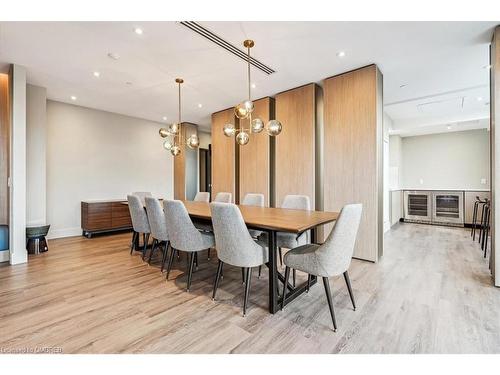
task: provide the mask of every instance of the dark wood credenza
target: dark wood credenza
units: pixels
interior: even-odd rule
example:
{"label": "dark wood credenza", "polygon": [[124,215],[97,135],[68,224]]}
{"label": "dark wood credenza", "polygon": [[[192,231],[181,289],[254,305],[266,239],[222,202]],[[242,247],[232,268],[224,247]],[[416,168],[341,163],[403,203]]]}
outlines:
{"label": "dark wood credenza", "polygon": [[90,239],[93,234],[110,232],[122,230],[132,229],[132,224],[130,215],[128,205],[123,204],[124,200],[90,200],[81,202],[81,218],[82,234]]}

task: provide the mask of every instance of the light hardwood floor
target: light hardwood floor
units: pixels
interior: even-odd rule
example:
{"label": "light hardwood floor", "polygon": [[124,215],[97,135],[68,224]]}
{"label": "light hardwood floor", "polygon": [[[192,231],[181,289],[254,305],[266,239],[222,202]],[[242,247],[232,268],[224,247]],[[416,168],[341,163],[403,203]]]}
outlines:
{"label": "light hardwood floor", "polygon": [[130,234],[96,237],[91,240],[79,237],[49,241],[49,253],[30,258],[28,265],[0,266],[0,351],[43,346],[61,348],[64,353],[441,353],[500,353],[500,289],[492,287],[487,263],[482,257],[477,244],[473,244],[466,230],[413,224],[400,224],[386,235],[385,257],[377,264],[354,260],[350,272],[358,309],[353,312],[343,278],[336,278],[331,281],[339,330],[334,334],[321,282],[316,284],[309,294],[301,296],[284,310],[273,316],[267,313],[267,271],[259,281],[254,273],[247,317],[243,319],[241,311],[243,289],[240,269],[226,267],[216,303],[211,300],[212,281],[216,268],[216,258],[206,262],[206,254],[200,255],[200,267],[193,277],[192,291],[186,294],[185,257],[176,263],[169,283],[159,274],[158,264],[146,266],[137,254],[130,256],[128,249]]}

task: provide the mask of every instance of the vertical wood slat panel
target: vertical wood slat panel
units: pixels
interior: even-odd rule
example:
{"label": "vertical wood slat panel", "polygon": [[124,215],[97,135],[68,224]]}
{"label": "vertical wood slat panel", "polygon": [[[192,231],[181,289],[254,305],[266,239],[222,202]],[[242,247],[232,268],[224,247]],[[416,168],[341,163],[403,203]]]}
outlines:
{"label": "vertical wood slat panel", "polygon": [[276,119],[282,123],[283,127],[282,133],[275,138],[275,206],[280,207],[284,197],[289,194],[298,194],[310,196],[312,208],[315,208],[315,98],[316,84],[310,84],[275,95]]}
{"label": "vertical wood slat panel", "polygon": [[235,137],[226,137],[223,132],[223,128],[225,124],[230,123],[237,125],[235,121],[234,110],[232,108],[212,114],[211,136],[212,148],[211,162],[212,166],[212,177],[211,200],[213,200],[218,192],[231,192],[233,197],[233,202],[235,201],[236,185],[235,177],[236,149]]}
{"label": "vertical wood slat panel", "polygon": [[[339,211],[347,203],[363,203],[363,214],[355,249],[354,256],[358,258],[376,262],[378,258],[378,252],[382,250],[382,131],[382,116],[383,110],[381,96],[382,89],[381,74],[375,64],[324,80],[324,152],[323,197],[324,209],[328,211]],[[329,227],[325,234],[331,232]]]}
{"label": "vertical wood slat panel", "polygon": [[181,130],[181,151],[180,155],[174,157],[174,199],[186,200],[186,151],[187,147],[185,142],[189,136],[193,134],[197,134],[197,126],[194,124],[188,123],[184,122],[186,123],[182,123]]}
{"label": "vertical wood slat panel", "polygon": [[[265,130],[260,133],[252,133],[248,144],[244,146],[239,146],[239,193],[240,201],[248,193],[260,193],[264,194],[265,200],[265,206],[268,207],[270,200],[270,138]],[[254,101],[255,108],[252,114],[252,118],[260,118],[266,124],[270,120],[272,99],[268,97]],[[249,128],[248,120],[242,120],[239,125],[243,124],[245,128]]]}
{"label": "vertical wood slat panel", "polygon": [[6,74],[0,74],[0,224],[9,224],[9,191],[8,186],[9,164],[10,136],[9,85],[9,76]]}

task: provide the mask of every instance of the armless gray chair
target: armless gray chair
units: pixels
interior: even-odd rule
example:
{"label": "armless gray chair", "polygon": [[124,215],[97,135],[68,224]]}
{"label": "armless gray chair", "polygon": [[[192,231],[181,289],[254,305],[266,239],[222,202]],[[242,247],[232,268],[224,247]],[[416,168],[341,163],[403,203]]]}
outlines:
{"label": "armless gray chair", "polygon": [[210,193],[208,192],[197,192],[194,198],[194,201],[207,202],[207,204],[210,200]]}
{"label": "armless gray chair", "polygon": [[139,197],[144,207],[145,205],[145,198],[148,197],[152,197],[152,193],[150,192],[133,192],[132,195],[135,195]]}
{"label": "armless gray chair", "polygon": [[333,324],[335,332],[337,328],[329,283],[329,277],[331,277],[343,274],[348,290],[354,310],[356,309],[355,302],[348,274],[348,270],[353,253],[362,212],[362,204],[350,204],[343,207],[334,227],[332,231],[326,240],[323,245],[309,244],[295,248],[286,253],[284,259],[285,267],[285,279],[283,292],[282,309],[286,299],[286,286],[289,276],[290,268],[299,270],[323,278],[323,282]]}
{"label": "armless gray chair", "polygon": [[[277,232],[276,238],[276,242],[279,252],[280,265],[283,264],[282,248],[292,249],[299,246],[304,245],[310,242],[310,232],[306,231],[298,236],[293,233]],[[303,210],[311,210],[311,206],[309,197],[305,195],[286,195],[282,203],[281,208]],[[267,233],[263,233],[261,240],[267,242]],[[293,286],[295,286],[296,274],[294,269],[293,274]]]}
{"label": "armless gray chair", "polygon": [[256,242],[250,235],[242,217],[241,213],[236,205],[229,203],[214,202],[210,204],[212,216],[212,221],[214,230],[216,246],[219,259],[217,273],[214,281],[213,300],[215,300],[217,290],[224,263],[243,268],[245,275],[245,289],[243,309],[243,316],[246,316],[246,312],[250,287],[251,275],[252,267],[257,267],[265,264],[268,260],[268,251],[265,244]]}
{"label": "armless gray chair", "polygon": [[143,235],[143,244],[142,257],[144,261],[144,259],[147,247],[149,241],[150,231],[151,233],[149,222],[146,211],[142,202],[139,196],[135,195],[128,195],[127,198],[134,232],[132,240],[131,253],[136,249],[135,244],[139,242],[139,236],[141,232]]}
{"label": "armless gray chair", "polygon": [[169,258],[166,277],[167,281],[172,265],[175,251],[183,251],[190,254],[188,279],[187,284],[187,291],[189,292],[191,284],[193,268],[195,260],[195,256],[198,251],[209,249],[215,245],[213,234],[201,232],[195,227],[188,213],[186,208],[182,202],[178,200],[167,200],[163,201],[168,235],[172,249]]}
{"label": "armless gray chair", "polygon": [[[243,199],[241,203],[241,205],[253,206],[264,207],[264,203],[265,199],[263,194],[257,193],[247,193]],[[262,234],[262,231],[250,229],[249,231],[252,237],[255,238]]]}
{"label": "armless gray chair", "polygon": [[161,266],[161,272],[163,272],[169,244],[169,240],[166,223],[166,220],[163,208],[159,200],[152,197],[145,197],[145,204],[151,231],[151,235],[153,238],[153,242],[148,262],[150,265],[155,252],[158,247],[163,250],[163,254]]}
{"label": "armless gray chair", "polygon": [[218,192],[214,200],[214,202],[232,203],[232,194],[227,192]]}

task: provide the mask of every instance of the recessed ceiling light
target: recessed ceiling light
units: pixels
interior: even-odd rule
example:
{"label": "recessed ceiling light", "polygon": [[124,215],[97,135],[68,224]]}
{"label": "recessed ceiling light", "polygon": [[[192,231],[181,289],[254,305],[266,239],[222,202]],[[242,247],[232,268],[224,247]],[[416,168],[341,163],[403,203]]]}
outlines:
{"label": "recessed ceiling light", "polygon": [[203,106],[200,102],[198,105],[198,108],[202,108]]}
{"label": "recessed ceiling light", "polygon": [[77,97],[73,95],[70,97],[72,101],[76,101],[77,99]]}
{"label": "recessed ceiling light", "polygon": [[407,86],[407,84],[403,84],[398,87],[403,88]]}
{"label": "recessed ceiling light", "polygon": [[447,128],[449,130],[451,130],[452,126],[451,128],[451,125],[448,125]]}
{"label": "recessed ceiling light", "polygon": [[168,120],[167,119],[167,116],[163,116],[162,119],[164,121]]}
{"label": "recessed ceiling light", "polygon": [[345,56],[345,52],[344,51],[340,51],[336,53],[337,57],[343,57]]}
{"label": "recessed ceiling light", "polygon": [[477,97],[477,101],[481,101],[484,99],[481,97]]}
{"label": "recessed ceiling light", "polygon": [[93,72],[94,77],[98,77],[96,78],[100,77],[100,72],[96,71]]}
{"label": "recessed ceiling light", "polygon": [[254,83],[252,83],[251,86],[252,89],[255,89],[256,88],[256,84]]}
{"label": "recessed ceiling light", "polygon": [[120,55],[116,53],[112,52],[110,52],[106,55],[110,58],[114,60],[118,60],[120,57]]}
{"label": "recessed ceiling light", "polygon": [[137,27],[137,28],[134,29],[134,31],[136,34],[141,35],[143,34],[143,30],[142,29]]}

